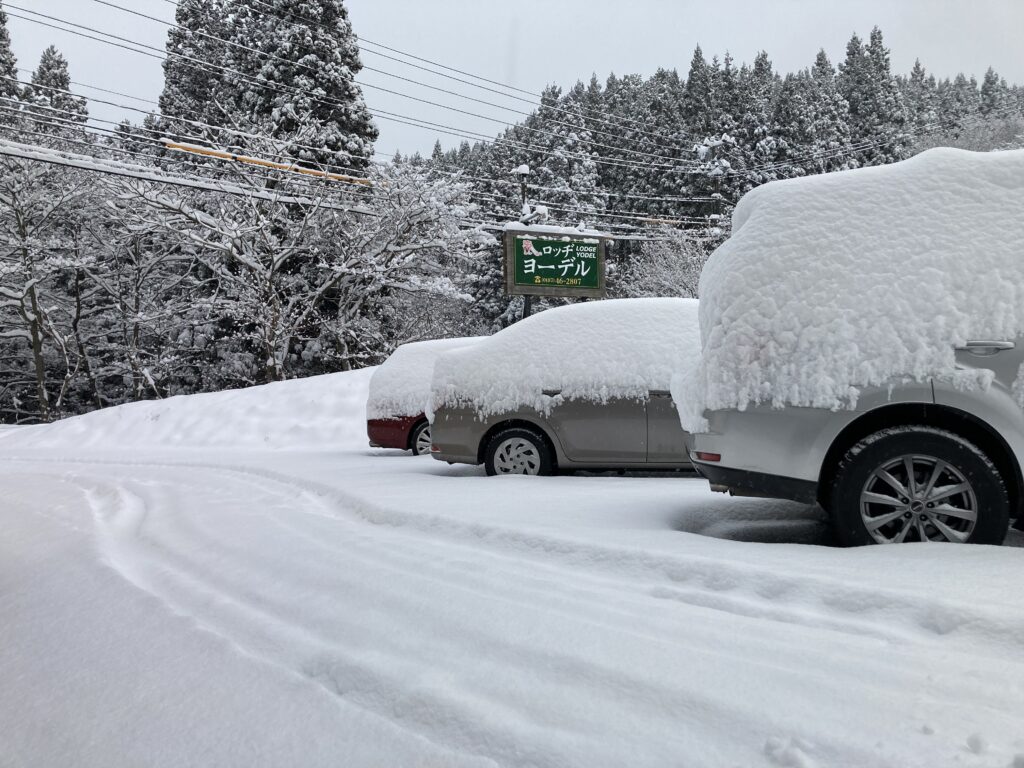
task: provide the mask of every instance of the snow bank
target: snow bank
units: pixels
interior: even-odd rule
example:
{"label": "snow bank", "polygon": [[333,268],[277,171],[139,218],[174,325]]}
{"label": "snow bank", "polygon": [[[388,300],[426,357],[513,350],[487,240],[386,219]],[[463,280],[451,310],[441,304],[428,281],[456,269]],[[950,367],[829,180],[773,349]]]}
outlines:
{"label": "snow bank", "polygon": [[903,379],[950,378],[965,387],[986,386],[986,374],[955,372],[954,347],[970,339],[1008,339],[1024,332],[1024,151],[981,153],[935,148],[899,164],[772,183],[753,190],[742,199],[734,212],[732,237],[713,254],[702,274],[700,320],[703,348],[702,363],[693,375],[678,376],[672,391],[683,407],[684,428],[700,429],[700,412],[766,403],[836,409],[854,407],[861,388]]}
{"label": "snow bank", "polygon": [[3,439],[4,451],[9,452],[16,449],[121,448],[178,448],[229,447],[247,449],[366,448],[364,412],[368,387],[374,368],[324,375],[243,389],[175,397],[162,400],[133,403],[106,409],[46,425],[21,428]]}
{"label": "snow bank", "polygon": [[477,342],[481,337],[464,337],[460,338],[424,341],[401,345],[375,372],[370,381],[366,412],[367,419],[390,418],[404,416],[416,416],[424,412],[430,395],[430,385],[435,359],[443,352]]}
{"label": "snow bank", "polygon": [[646,398],[649,390],[668,390],[673,370],[684,367],[688,360],[695,364],[700,351],[696,299],[658,298],[595,301],[551,309],[528,318],[469,348],[451,351],[440,356],[435,364],[432,391],[432,406],[471,406],[482,416],[528,406],[546,412],[557,400],[543,392],[559,389],[561,399],[582,399],[605,402],[611,398]]}

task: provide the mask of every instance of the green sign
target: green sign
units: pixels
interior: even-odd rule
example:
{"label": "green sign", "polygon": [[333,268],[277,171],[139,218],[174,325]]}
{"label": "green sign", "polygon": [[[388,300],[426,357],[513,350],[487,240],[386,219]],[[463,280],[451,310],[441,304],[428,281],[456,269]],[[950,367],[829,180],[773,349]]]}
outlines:
{"label": "green sign", "polygon": [[546,239],[517,232],[508,232],[506,246],[506,278],[507,292],[511,294],[600,297],[604,295],[604,244],[599,238],[585,238]]}

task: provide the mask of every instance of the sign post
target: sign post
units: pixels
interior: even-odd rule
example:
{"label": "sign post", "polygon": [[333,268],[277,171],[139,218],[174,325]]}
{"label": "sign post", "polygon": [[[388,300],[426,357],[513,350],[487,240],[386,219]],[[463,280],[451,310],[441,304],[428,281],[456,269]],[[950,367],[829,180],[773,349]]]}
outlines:
{"label": "sign post", "polygon": [[608,235],[544,226],[524,226],[520,229],[507,228],[504,234],[504,270],[506,293],[510,295],[537,296],[554,296],[570,298],[601,298],[605,296],[606,248],[611,239]]}

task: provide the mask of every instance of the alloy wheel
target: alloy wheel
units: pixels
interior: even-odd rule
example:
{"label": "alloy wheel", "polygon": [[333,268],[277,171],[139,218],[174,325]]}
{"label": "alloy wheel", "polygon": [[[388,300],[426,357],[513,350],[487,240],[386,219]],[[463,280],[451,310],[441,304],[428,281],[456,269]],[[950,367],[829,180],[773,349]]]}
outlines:
{"label": "alloy wheel", "polygon": [[432,444],[431,435],[431,429],[428,424],[420,430],[415,439],[414,446],[416,455],[430,454]]}
{"label": "alloy wheel", "polygon": [[869,534],[879,543],[900,543],[910,541],[967,542],[977,524],[978,506],[975,490],[959,469],[947,462],[932,456],[909,454],[887,461],[870,475],[860,495],[861,518]]}

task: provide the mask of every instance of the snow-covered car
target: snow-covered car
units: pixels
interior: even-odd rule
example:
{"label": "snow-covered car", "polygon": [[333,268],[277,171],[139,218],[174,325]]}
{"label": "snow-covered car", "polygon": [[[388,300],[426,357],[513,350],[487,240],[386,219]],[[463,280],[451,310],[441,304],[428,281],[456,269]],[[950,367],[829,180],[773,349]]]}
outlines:
{"label": "snow-covered car", "polygon": [[370,381],[366,412],[367,416],[367,433],[371,447],[391,448],[411,451],[415,456],[429,453],[431,442],[431,429],[424,411],[429,398],[431,377],[435,360],[441,353],[478,342],[478,336],[407,343],[398,347],[374,373]]}
{"label": "snow-covered car", "polygon": [[981,153],[936,148],[899,164],[773,183],[751,191],[736,207],[732,237],[712,255],[701,278],[702,361],[673,379],[673,393],[681,404],[695,468],[717,489],[820,503],[829,511],[838,540],[845,545],[917,541],[1001,543],[1011,517],[1021,517],[1024,409],[1024,151]]}
{"label": "snow-covered car", "polygon": [[484,464],[488,474],[552,474],[559,470],[596,469],[689,469],[684,433],[669,391],[672,373],[688,358],[696,361],[698,349],[697,302],[691,299],[662,298],[595,301],[551,309],[528,318],[471,347],[444,353],[435,362],[432,392],[432,454],[437,459],[455,463]]}

